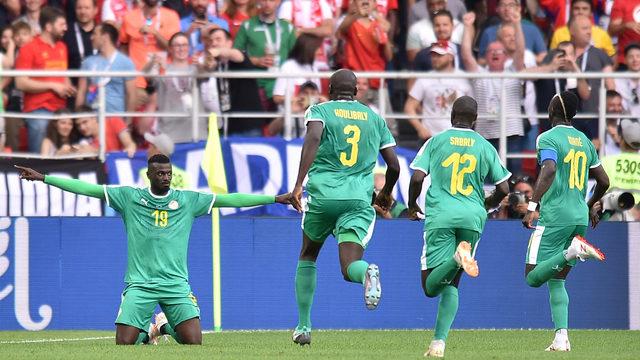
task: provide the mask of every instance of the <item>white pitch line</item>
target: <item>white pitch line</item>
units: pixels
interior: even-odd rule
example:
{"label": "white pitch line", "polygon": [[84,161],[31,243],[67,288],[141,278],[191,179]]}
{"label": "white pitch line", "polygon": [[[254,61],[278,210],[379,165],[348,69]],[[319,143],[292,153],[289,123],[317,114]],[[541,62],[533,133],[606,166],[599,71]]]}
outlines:
{"label": "white pitch line", "polygon": [[77,341],[81,341],[102,340],[115,338],[112,336],[107,337],[98,337],[76,338],[67,338],[45,339],[24,340],[4,341],[0,341],[0,344],[16,344],[37,343],[58,342]]}

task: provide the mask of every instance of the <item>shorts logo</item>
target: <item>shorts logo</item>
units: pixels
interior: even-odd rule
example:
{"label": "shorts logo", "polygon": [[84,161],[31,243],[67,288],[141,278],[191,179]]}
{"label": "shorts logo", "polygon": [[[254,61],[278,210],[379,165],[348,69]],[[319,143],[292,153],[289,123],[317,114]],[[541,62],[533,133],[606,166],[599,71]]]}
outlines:
{"label": "shorts logo", "polygon": [[178,209],[179,205],[177,201],[173,200],[168,204],[168,208],[172,210],[174,210]]}

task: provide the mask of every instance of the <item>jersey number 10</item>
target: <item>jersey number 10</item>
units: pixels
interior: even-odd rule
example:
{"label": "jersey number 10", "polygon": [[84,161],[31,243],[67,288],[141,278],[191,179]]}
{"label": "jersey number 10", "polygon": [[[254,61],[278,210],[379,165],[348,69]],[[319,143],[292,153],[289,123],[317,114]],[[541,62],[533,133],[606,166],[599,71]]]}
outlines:
{"label": "jersey number 10", "polygon": [[[462,154],[456,152],[451,154],[448,158],[444,160],[441,164],[444,168],[452,167],[451,181],[450,186],[450,192],[453,196],[459,193],[465,196],[470,195],[473,191],[473,187],[470,185],[464,186],[464,175],[471,173],[476,169],[477,159],[474,155],[468,154],[460,155]],[[467,163],[469,164],[465,167],[460,167],[461,165]]]}
{"label": "jersey number 10", "polygon": [[572,148],[562,162],[566,163],[570,163],[569,186],[570,189],[576,188],[579,190],[583,190],[584,186],[586,171],[586,164],[587,162],[586,153],[582,151],[576,151]]}
{"label": "jersey number 10", "polygon": [[345,166],[351,167],[356,164],[358,156],[358,144],[360,137],[361,132],[359,127],[355,125],[348,125],[343,128],[343,133],[351,136],[346,138],[346,142],[351,145],[351,151],[349,156],[346,152],[340,152],[340,159],[341,163]]}

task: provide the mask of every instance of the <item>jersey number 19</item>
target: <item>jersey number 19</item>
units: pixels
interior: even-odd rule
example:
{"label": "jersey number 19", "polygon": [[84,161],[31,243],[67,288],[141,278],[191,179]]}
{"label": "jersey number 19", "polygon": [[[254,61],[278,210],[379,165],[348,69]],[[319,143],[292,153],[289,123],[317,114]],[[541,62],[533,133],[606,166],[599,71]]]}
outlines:
{"label": "jersey number 19", "polygon": [[[477,160],[475,156],[470,154],[461,154],[456,152],[451,154],[448,158],[444,160],[441,164],[444,168],[452,167],[450,187],[450,192],[453,196],[459,193],[465,196],[470,195],[473,191],[473,187],[469,185],[464,186],[464,175],[471,173],[476,169]],[[469,163],[466,167],[461,168],[461,164]]]}

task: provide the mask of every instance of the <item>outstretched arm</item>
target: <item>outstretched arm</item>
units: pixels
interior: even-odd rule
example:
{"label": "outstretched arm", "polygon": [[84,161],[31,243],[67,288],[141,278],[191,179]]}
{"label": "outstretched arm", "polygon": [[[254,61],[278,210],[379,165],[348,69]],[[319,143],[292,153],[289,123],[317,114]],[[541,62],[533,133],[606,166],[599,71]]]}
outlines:
{"label": "outstretched arm", "polygon": [[[540,200],[543,196],[548,190],[552,184],[555,178],[556,168],[556,161],[549,159],[543,161],[539,177],[538,177],[531,200],[534,203],[539,204]],[[525,216],[522,221],[524,226],[528,228],[532,229],[533,215],[536,210],[528,210]]]}
{"label": "outstretched arm", "polygon": [[29,181],[42,181],[48,184],[73,193],[97,198],[104,200],[105,198],[104,189],[102,185],[88,183],[80,180],[63,178],[52,176],[42,174],[30,168],[15,165],[16,168],[20,170],[20,178]]}
{"label": "outstretched arm", "polygon": [[306,133],[301,154],[301,159],[296,184],[292,193],[292,206],[301,212],[302,184],[316,156],[321,140],[324,124],[318,121],[309,121],[307,125],[307,133]]}
{"label": "outstretched arm", "polygon": [[478,72],[478,64],[473,54],[472,45],[475,33],[474,23],[475,21],[475,13],[469,12],[463,16],[464,29],[461,47],[461,51],[462,59],[465,69],[469,72]]}
{"label": "outstretched arm", "polygon": [[271,204],[275,203],[275,202],[288,204],[287,200],[288,194],[275,196],[269,195],[259,195],[239,193],[233,193],[231,194],[223,194],[217,195],[213,207],[219,208],[220,207],[247,207]]}

